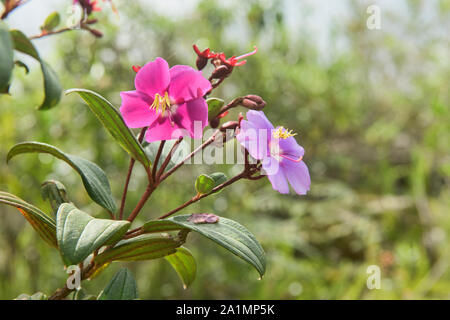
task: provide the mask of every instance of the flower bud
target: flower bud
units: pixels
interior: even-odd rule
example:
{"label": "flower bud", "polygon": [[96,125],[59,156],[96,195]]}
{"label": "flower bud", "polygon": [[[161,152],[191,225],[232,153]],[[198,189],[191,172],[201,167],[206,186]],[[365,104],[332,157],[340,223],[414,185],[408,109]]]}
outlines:
{"label": "flower bud", "polygon": [[220,65],[213,71],[212,76],[211,74],[212,79],[221,79],[226,77],[231,73],[232,69],[225,65]]}
{"label": "flower bud", "polygon": [[254,95],[246,95],[241,103],[241,105],[249,109],[260,111],[261,110],[265,107],[266,103],[260,96]]}
{"label": "flower bud", "polygon": [[218,127],[220,123],[220,119],[218,119],[217,117],[209,121],[209,126],[210,124],[211,128],[216,128]]}
{"label": "flower bud", "polygon": [[239,122],[237,121],[228,121],[226,122],[220,126],[220,130],[223,132],[225,132],[227,130],[234,130],[239,126]]}
{"label": "flower bud", "polygon": [[201,56],[198,56],[196,60],[196,65],[198,70],[202,70],[206,65],[209,59],[205,57]]}

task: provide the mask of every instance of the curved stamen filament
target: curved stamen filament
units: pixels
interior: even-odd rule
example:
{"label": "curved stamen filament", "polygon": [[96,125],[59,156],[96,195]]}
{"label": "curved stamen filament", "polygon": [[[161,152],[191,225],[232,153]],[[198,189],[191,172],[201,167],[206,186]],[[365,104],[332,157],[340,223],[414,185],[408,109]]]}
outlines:
{"label": "curved stamen filament", "polygon": [[303,156],[298,157],[300,158],[295,159],[285,155],[281,154],[279,156],[286,159],[294,162],[298,162],[302,161],[303,157]]}
{"label": "curved stamen filament", "polygon": [[151,106],[150,105],[150,109],[153,109],[158,112],[159,111],[161,111],[161,113],[164,113],[166,109],[170,107],[171,103],[170,104],[170,99],[168,95],[168,94],[167,90],[164,95],[165,96],[161,96],[159,93],[155,94],[154,100]]}
{"label": "curved stamen filament", "polygon": [[239,56],[234,59],[239,60],[241,60],[239,59],[245,58],[249,56],[253,55],[257,52],[257,48],[258,47],[254,46],[254,50],[250,52]]}

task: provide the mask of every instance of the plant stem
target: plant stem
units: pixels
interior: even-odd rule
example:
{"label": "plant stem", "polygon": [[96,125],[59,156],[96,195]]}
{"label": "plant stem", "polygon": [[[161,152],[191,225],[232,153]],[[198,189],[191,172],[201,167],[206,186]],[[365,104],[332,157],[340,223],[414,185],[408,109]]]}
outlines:
{"label": "plant stem", "polygon": [[[135,162],[135,158],[131,158],[129,166],[126,180],[122,196],[120,209],[119,214],[119,220],[123,220],[123,213],[129,184],[131,176]],[[141,143],[143,139],[147,127],[143,127],[145,128],[142,128],[138,138],[139,143]]]}
{"label": "plant stem", "polygon": [[172,148],[157,173],[156,176],[155,180],[159,182],[158,183],[160,182],[160,178],[170,161],[174,152],[175,152],[178,146],[181,142],[183,139],[183,137],[180,137],[174,144],[172,147]]}
{"label": "plant stem", "polygon": [[174,172],[180,167],[188,160],[198,152],[202,150],[208,146],[210,144],[215,141],[217,135],[220,131],[221,130],[216,130],[213,135],[200,146],[189,154],[189,155],[185,157],[185,159],[176,165],[175,166],[160,177],[159,182],[161,182],[171,175]]}
{"label": "plant stem", "polygon": [[220,185],[214,188],[210,193],[202,194],[198,194],[180,206],[174,209],[158,218],[158,220],[167,218],[177,212],[194,203],[218,191],[226,187],[239,180],[248,176],[248,172],[245,170],[238,175],[226,181]]}
{"label": "plant stem", "polygon": [[155,159],[153,165],[152,171],[152,175],[153,181],[157,182],[156,177],[156,172],[158,164],[159,161],[166,141],[164,140],[163,139],[160,143]]}

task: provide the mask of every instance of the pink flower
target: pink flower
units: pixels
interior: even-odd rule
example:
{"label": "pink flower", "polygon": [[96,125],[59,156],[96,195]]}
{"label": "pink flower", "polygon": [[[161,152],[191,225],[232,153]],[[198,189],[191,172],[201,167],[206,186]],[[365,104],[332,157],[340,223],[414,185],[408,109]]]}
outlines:
{"label": "pink flower", "polygon": [[[211,88],[210,82],[202,76],[201,72],[184,65],[176,65],[169,69],[168,63],[163,58],[158,58],[137,69],[135,80],[136,90],[121,92],[122,103],[120,111],[127,126],[133,128],[148,127],[145,137],[148,142],[175,139],[187,135],[197,139],[201,138],[203,129],[208,123],[208,105],[203,97]],[[196,124],[200,130],[194,130]]]}
{"label": "pink flower", "polygon": [[295,134],[283,127],[274,128],[263,112],[251,110],[246,113],[248,121],[244,120],[241,121],[241,128],[236,137],[242,146],[246,148],[251,156],[256,159],[261,160],[262,166],[268,177],[274,189],[284,194],[289,193],[289,188],[288,181],[297,194],[303,195],[309,190],[311,182],[308,169],[303,160],[304,150],[294,139]]}

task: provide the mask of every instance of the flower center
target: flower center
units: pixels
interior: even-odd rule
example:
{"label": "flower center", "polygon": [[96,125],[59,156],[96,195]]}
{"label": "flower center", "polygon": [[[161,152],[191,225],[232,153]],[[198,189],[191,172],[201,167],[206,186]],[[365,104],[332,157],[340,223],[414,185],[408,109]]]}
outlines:
{"label": "flower center", "polygon": [[161,95],[157,93],[158,94],[155,94],[154,100],[151,106],[150,105],[150,109],[154,109],[157,112],[161,112],[159,113],[164,114],[167,108],[171,107],[171,103],[167,90],[164,95],[164,96]]}
{"label": "flower center", "polygon": [[273,137],[277,139],[283,138],[281,139],[286,139],[293,136],[297,135],[297,133],[293,133],[293,131],[291,130],[287,130],[282,126],[278,128],[273,132]]}

